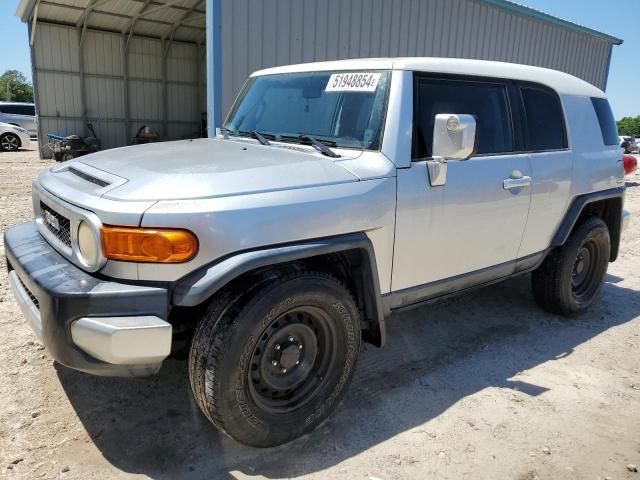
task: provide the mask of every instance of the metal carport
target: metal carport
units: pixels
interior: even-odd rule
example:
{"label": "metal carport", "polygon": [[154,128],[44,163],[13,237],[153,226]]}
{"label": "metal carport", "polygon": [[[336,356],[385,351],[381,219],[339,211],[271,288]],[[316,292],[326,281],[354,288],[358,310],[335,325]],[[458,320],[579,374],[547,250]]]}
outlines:
{"label": "metal carport", "polygon": [[200,137],[202,133],[202,112],[206,111],[204,62],[205,22],[204,0],[166,0],[162,2],[151,0],[22,0],[16,14],[29,23],[33,78],[38,116],[41,154],[47,157],[46,133],[87,135],[86,122],[92,123],[105,148],[129,144],[139,126],[146,125],[168,138]]}

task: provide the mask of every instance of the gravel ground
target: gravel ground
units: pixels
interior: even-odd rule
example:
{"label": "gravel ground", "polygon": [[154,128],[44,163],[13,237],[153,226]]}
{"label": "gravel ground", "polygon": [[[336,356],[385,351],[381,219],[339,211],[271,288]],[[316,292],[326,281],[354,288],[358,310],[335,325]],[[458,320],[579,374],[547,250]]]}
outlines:
{"label": "gravel ground", "polygon": [[[526,276],[397,316],[389,322],[388,344],[384,349],[366,348],[354,383],[338,411],[313,433],[289,445],[269,450],[248,449],[220,435],[200,414],[192,401],[186,380],[186,361],[169,360],[158,375],[149,379],[120,379],[92,377],[55,364],[28,328],[8,288],[3,254],[0,267],[0,478],[120,479],[125,478],[197,479],[282,477],[368,479],[558,479],[640,479],[632,469],[640,460],[640,174],[628,180],[627,207],[635,216],[624,238],[619,260],[610,266],[602,299],[587,315],[569,320],[543,313],[534,304]],[[0,155],[0,229],[31,219],[30,180],[51,163],[39,160],[33,150]]]}

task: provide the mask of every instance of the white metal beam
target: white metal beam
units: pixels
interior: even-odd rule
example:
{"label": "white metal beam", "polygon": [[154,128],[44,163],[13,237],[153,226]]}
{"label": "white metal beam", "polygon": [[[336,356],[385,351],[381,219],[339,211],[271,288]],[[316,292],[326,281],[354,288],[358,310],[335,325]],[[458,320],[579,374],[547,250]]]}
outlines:
{"label": "white metal beam", "polygon": [[131,19],[129,23],[122,32],[124,35],[128,31],[128,36],[125,45],[125,52],[129,51],[128,50],[129,43],[135,27],[135,25],[141,13],[145,11],[149,4],[150,4],[151,0],[145,0],[145,1],[138,13],[134,15]]}
{"label": "white metal beam", "polygon": [[157,12],[184,2],[186,1],[184,0],[170,0],[170,1],[154,8],[145,11],[141,16],[147,16]]}
{"label": "white metal beam", "polygon": [[163,34],[162,40],[166,39],[168,36],[170,44],[172,42],[176,31],[183,23],[194,11],[204,0],[197,0],[189,9],[183,13],[180,17],[170,28],[167,33]]}
{"label": "white metal beam", "polygon": [[92,10],[112,0],[88,0],[87,4],[83,12],[76,23],[76,27],[79,27],[86,23],[86,18],[88,17]]}
{"label": "white metal beam", "polygon": [[98,0],[88,0],[88,3],[83,14],[83,22],[77,24],[77,27],[81,27],[79,26],[82,25],[82,29],[80,37],[80,45],[83,44],[87,28],[90,15]]}
{"label": "white metal beam", "polygon": [[38,0],[34,8],[34,12],[33,14],[31,27],[30,38],[30,46],[33,46],[35,35],[37,25],[38,11],[40,2]]}

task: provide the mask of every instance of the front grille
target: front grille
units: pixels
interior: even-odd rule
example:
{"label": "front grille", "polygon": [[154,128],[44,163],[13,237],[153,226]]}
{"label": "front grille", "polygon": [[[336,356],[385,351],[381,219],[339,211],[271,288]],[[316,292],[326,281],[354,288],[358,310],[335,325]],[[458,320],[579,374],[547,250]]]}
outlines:
{"label": "front grille", "polygon": [[27,287],[24,283],[20,278],[19,276],[17,277],[20,282],[20,283],[25,290],[36,307],[37,308],[39,309],[39,302],[38,300]]}
{"label": "front grille", "polygon": [[[42,222],[45,227],[58,238],[61,242],[71,248],[71,235],[70,220],[63,215],[57,212],[41,201],[40,203],[40,207],[42,211]],[[56,228],[56,219],[57,221],[57,228]]]}
{"label": "front grille", "polygon": [[89,182],[101,187],[105,187],[111,184],[103,180],[92,176],[72,167],[69,167],[69,171],[75,175]]}

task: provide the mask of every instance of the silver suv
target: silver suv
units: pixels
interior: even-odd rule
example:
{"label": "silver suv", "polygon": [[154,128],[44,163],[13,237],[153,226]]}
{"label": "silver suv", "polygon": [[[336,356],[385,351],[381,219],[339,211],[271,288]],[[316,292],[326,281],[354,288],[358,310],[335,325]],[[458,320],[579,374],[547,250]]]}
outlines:
{"label": "silver suv", "polygon": [[385,341],[385,319],[394,312],[531,271],[534,298],[544,310],[563,315],[581,314],[598,298],[609,262],[615,262],[628,213],[623,210],[624,188],[622,161],[614,119],[603,91],[558,71],[503,63],[453,59],[407,58],[340,61],[273,68],[251,75],[216,138],[136,146],[100,152],[52,167],[33,182],[34,221],[8,229],[4,238],[11,286],[29,324],[57,361],[69,367],[100,375],[147,375],[155,373],[170,353],[188,348],[190,387],[202,412],[216,426],[242,443],[263,447],[285,443],[309,431],[329,415],[344,394],[353,375],[363,341],[381,347]]}
{"label": "silver suv", "polygon": [[5,123],[18,126],[27,129],[31,138],[37,137],[37,124],[35,106],[33,103],[14,102],[0,102],[0,123]]}

